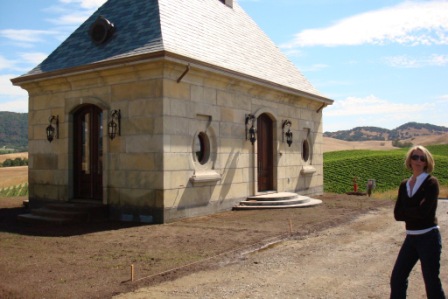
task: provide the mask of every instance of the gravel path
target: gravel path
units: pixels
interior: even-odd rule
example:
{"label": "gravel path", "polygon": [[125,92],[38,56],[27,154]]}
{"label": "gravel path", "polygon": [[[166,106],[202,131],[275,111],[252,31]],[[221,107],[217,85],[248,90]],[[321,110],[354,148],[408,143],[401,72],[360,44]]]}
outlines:
{"label": "gravel path", "polygon": [[[303,239],[288,240],[253,252],[248,252],[231,261],[222,261],[218,269],[199,272],[175,280],[114,297],[118,299],[161,298],[321,298],[334,298],[355,299],[366,298],[389,298],[389,277],[400,246],[404,238],[404,223],[394,221],[391,208],[383,208],[360,217],[349,223],[310,235]],[[441,278],[446,292],[448,293],[448,206],[448,200],[439,200],[438,214],[444,248],[442,256]],[[411,274],[408,298],[426,298],[419,263]]]}

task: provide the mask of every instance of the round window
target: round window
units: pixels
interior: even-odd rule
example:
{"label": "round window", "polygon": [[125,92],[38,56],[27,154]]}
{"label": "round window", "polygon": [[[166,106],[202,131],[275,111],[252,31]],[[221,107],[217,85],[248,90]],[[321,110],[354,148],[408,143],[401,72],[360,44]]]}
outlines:
{"label": "round window", "polygon": [[304,140],[302,146],[302,158],[305,162],[309,160],[310,154],[310,148],[308,140]]}
{"label": "round window", "polygon": [[201,132],[196,136],[194,144],[194,153],[197,161],[202,165],[208,162],[210,154],[210,144],[209,139],[206,133],[202,132]]}
{"label": "round window", "polygon": [[114,24],[105,18],[101,16],[99,16],[96,21],[92,24],[89,30],[89,34],[92,40],[95,44],[99,45],[105,42],[111,37],[115,30]]}

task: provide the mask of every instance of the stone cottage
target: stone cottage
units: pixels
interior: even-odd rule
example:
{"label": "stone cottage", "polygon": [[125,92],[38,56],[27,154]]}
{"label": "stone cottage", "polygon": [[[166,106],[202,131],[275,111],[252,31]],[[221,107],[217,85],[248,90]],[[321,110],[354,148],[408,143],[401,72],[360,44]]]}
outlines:
{"label": "stone cottage", "polygon": [[333,102],[318,92],[234,0],[109,0],[90,17],[37,67],[11,81],[29,92],[29,204],[81,201],[95,202],[108,207],[110,218],[158,223],[170,222],[180,218],[210,214],[231,208],[249,196],[288,191],[305,195],[322,194],[323,188],[322,109]]}

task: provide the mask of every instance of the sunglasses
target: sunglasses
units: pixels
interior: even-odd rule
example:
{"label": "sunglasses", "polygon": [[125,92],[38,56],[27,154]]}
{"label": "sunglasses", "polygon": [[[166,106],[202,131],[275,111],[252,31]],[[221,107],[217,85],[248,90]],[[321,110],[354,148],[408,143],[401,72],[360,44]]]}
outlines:
{"label": "sunglasses", "polygon": [[413,155],[412,154],[411,159],[415,161],[420,160],[422,162],[426,162],[427,160],[425,156],[415,155],[417,154]]}

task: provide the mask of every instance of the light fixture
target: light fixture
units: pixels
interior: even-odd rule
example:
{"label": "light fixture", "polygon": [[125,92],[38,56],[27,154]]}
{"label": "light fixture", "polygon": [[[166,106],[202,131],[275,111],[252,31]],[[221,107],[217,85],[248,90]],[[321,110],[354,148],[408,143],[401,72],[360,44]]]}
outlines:
{"label": "light fixture", "polygon": [[[254,127],[255,117],[253,114],[246,114],[245,120],[246,132],[246,140],[250,140],[253,146],[256,140],[256,131]],[[249,123],[250,121],[250,128],[248,128]],[[248,136],[248,132],[249,134],[249,139]]]}
{"label": "light fixture", "polygon": [[50,143],[52,142],[54,138],[58,138],[58,128],[59,122],[57,114],[56,116],[53,115],[49,117],[49,124],[46,129],[46,133],[47,139]]}
{"label": "light fixture", "polygon": [[108,123],[108,135],[111,140],[113,140],[117,135],[120,136],[121,134],[121,114],[120,110],[111,110],[111,113],[110,120]]}
{"label": "light fixture", "polygon": [[[282,138],[284,143],[284,137],[286,137],[286,141],[289,147],[290,147],[293,141],[293,134],[291,131],[291,121],[287,120],[284,120],[282,124]],[[285,127],[288,127],[287,131],[285,133]]]}

